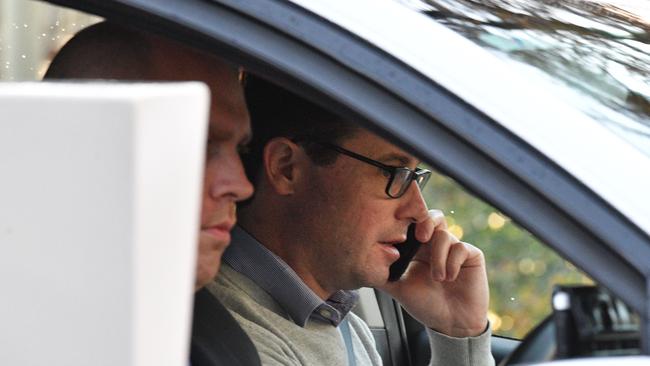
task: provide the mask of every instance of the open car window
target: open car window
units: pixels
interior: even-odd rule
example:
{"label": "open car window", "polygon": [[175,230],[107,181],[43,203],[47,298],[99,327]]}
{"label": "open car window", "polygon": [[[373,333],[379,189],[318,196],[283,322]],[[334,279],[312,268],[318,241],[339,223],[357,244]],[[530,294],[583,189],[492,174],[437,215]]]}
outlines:
{"label": "open car window", "polygon": [[554,285],[590,285],[595,283],[590,278],[495,208],[469,193],[452,179],[435,171],[429,183],[425,188],[423,194],[429,207],[443,210],[446,216],[450,231],[461,240],[480,247],[485,254],[490,292],[490,308],[488,316],[492,324],[493,334],[520,339],[552,313],[551,299]]}
{"label": "open car window", "polygon": [[75,34],[89,25],[99,22],[103,18],[71,9],[52,5],[44,2],[27,0],[29,1],[3,1],[0,6],[0,80],[9,81],[26,81],[41,80],[52,58],[61,47]]}

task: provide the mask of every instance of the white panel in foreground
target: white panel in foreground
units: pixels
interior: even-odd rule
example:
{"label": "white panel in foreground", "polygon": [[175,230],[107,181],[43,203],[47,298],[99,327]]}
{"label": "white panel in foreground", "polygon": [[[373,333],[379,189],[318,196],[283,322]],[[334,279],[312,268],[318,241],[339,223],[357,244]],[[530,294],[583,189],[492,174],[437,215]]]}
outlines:
{"label": "white panel in foreground", "polygon": [[115,83],[54,84],[39,83],[2,83],[0,87],[0,271],[0,365],[139,365],[187,365],[187,355],[203,164],[208,114],[208,89],[200,83],[119,84]]}

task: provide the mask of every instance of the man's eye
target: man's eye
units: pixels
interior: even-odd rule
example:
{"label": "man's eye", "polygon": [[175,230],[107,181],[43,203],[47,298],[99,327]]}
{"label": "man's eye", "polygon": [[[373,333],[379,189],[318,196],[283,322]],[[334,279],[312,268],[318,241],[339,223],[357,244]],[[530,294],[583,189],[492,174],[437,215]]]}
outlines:
{"label": "man's eye", "polygon": [[208,155],[213,155],[217,153],[218,152],[219,144],[215,141],[212,139],[208,139],[206,146],[206,151]]}

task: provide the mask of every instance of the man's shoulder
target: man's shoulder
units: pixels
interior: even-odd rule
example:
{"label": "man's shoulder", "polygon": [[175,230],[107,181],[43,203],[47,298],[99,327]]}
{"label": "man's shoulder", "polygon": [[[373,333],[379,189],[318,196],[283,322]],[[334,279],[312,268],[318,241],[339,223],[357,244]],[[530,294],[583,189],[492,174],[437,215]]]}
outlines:
{"label": "man's shoulder", "polygon": [[222,263],[218,276],[214,281],[206,285],[206,289],[214,296],[220,300],[225,306],[233,312],[242,315],[246,318],[254,317],[259,313],[265,313],[269,311],[279,316],[284,316],[283,312],[281,308],[271,296],[254,282],[246,276],[238,272],[225,263]]}
{"label": "man's shoulder", "polygon": [[273,364],[281,359],[283,364],[312,364],[310,360],[312,346],[308,340],[313,339],[329,339],[331,331],[322,333],[322,329],[307,329],[297,326],[272,298],[244,276],[226,266],[222,266],[218,279],[208,285],[207,288],[212,296],[216,296],[229,310],[235,319],[249,336],[257,348],[264,364]]}
{"label": "man's shoulder", "polygon": [[273,303],[273,299],[246,277],[240,274],[227,265],[222,264],[219,274],[215,280],[206,286],[206,291],[224,305],[240,325],[257,345],[258,349],[260,348],[259,340],[267,340],[262,347],[275,343],[283,343],[273,341],[282,333],[283,323],[291,321],[283,317],[277,305]]}
{"label": "man's shoulder", "polygon": [[291,345],[291,341],[282,337],[282,331],[280,328],[270,327],[266,324],[255,319],[250,319],[250,317],[246,317],[239,313],[233,312],[232,315],[249,336],[255,345],[260,355],[263,360],[272,355],[273,359],[277,357],[284,360],[293,360],[299,359]]}

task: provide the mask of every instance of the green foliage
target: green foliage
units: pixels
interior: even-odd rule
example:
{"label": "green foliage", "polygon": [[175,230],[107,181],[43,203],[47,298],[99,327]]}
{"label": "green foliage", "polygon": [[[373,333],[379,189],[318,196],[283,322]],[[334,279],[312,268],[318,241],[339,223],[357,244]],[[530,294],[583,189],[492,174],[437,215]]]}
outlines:
{"label": "green foliage", "polygon": [[482,249],[486,257],[490,290],[490,318],[495,334],[511,337],[521,338],[551,312],[551,292],[554,284],[586,284],[592,281],[525,230],[519,227],[495,209],[468,193],[452,180],[444,176],[434,173],[423,193],[430,208],[437,208],[444,211],[451,231],[463,241],[471,243]]}

